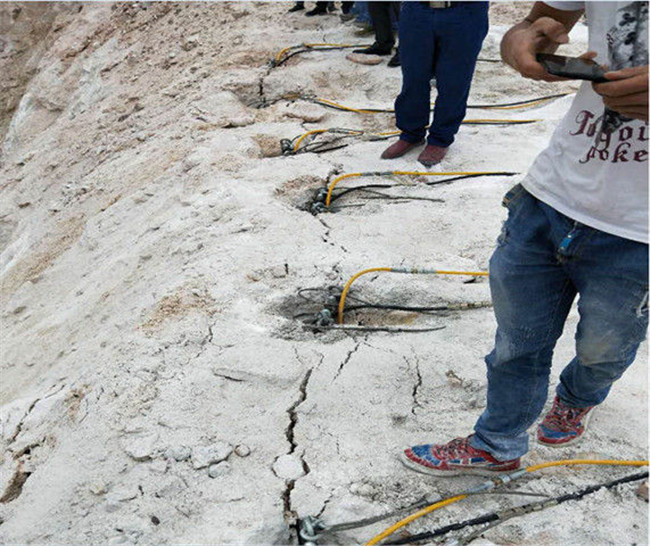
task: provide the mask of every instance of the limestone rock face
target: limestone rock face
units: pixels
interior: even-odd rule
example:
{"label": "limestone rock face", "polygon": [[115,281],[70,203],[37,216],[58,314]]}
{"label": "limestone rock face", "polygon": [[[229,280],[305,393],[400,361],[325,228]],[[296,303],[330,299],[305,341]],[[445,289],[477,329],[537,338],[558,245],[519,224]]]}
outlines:
{"label": "limestone rock face", "polygon": [[[491,348],[495,326],[488,282],[429,275],[367,275],[351,287],[344,329],[313,329],[335,309],[344,282],[363,267],[389,265],[485,271],[505,214],[499,202],[514,178],[498,176],[438,184],[438,170],[416,177],[386,173],[422,171],[414,152],[389,163],[379,157],[396,126],[393,114],[342,111],[315,103],[316,97],[356,108],[391,109],[402,85],[400,70],[347,61],[348,49],[305,51],[272,68],[270,61],[285,47],[326,41],[349,44],[367,41],[333,15],[313,18],[287,13],[287,2],[142,2],[0,2],[0,544],[297,544],[296,519],[318,514],[326,522],[354,521],[397,509],[414,499],[452,493],[455,485],[423,479],[396,463],[395,455],[407,444],[446,440],[471,429],[486,400],[483,357]],[[498,544],[643,544],[648,535],[647,507],[630,484],[588,496],[550,526],[530,516],[487,532]],[[463,124],[440,172],[504,170],[524,174],[570,106],[571,95],[525,110],[468,110],[468,118],[539,119],[539,123],[497,127]],[[594,434],[584,440],[592,458],[610,458],[613,452],[641,458],[647,450],[647,350],[642,349],[593,422]],[[470,91],[472,104],[495,104],[575,91],[575,83],[525,80],[498,62],[480,62]],[[527,15],[529,3],[494,2],[491,7],[491,29],[480,58],[498,60],[500,39],[508,26]],[[556,469],[542,473],[530,488],[547,493],[599,483],[609,470]],[[554,353],[557,362],[569,362],[575,355],[574,331],[580,314],[572,311]],[[450,312],[427,314],[366,308],[365,303],[451,307]],[[587,50],[587,27],[578,23],[562,53],[576,56]],[[366,527],[331,537],[335,544],[365,544],[370,537]],[[364,176],[339,179],[331,211],[314,215],[333,180],[353,172]],[[531,446],[526,465],[557,456]],[[513,498],[489,497],[496,511],[512,507]],[[363,63],[382,61],[359,55]]]}

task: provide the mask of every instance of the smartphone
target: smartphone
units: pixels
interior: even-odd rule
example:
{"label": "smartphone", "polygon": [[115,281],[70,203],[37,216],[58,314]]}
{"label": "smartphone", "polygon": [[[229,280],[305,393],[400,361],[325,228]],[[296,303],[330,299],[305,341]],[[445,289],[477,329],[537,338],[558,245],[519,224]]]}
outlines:
{"label": "smartphone", "polygon": [[551,74],[566,78],[592,81],[598,83],[609,81],[604,78],[605,71],[599,64],[592,60],[579,58],[562,56],[550,54],[538,53],[536,56],[537,61]]}

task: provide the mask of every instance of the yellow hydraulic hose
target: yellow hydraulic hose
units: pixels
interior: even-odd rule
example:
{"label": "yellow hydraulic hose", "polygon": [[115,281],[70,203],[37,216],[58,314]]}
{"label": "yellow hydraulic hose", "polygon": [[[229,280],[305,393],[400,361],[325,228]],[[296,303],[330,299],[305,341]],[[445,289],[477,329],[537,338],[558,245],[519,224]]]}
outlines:
{"label": "yellow hydraulic hose", "polygon": [[582,465],[597,465],[620,466],[648,466],[649,462],[648,460],[603,460],[581,459],[570,459],[568,460],[552,461],[530,466],[525,468],[526,472],[530,473],[539,470],[551,467],[561,466]]}
{"label": "yellow hydraulic hose", "polygon": [[[317,103],[321,103],[344,111],[367,114],[395,113],[394,109],[372,109],[356,108],[344,105],[328,99],[318,97],[311,100]],[[544,103],[557,98],[557,96],[550,97],[545,97],[532,101],[521,104],[504,105],[504,106],[495,105],[469,106],[467,108],[503,110],[510,110],[526,108]],[[432,108],[436,103],[432,103]]]}
{"label": "yellow hydraulic hose", "polygon": [[479,272],[457,271],[445,270],[425,269],[398,267],[376,267],[363,270],[357,273],[350,278],[345,285],[340,298],[338,309],[338,315],[337,320],[338,324],[343,324],[343,319],[345,303],[349,290],[354,281],[363,275],[374,272],[389,272],[398,273],[421,274],[457,275],[480,276],[488,276],[488,272]]}
{"label": "yellow hydraulic hose", "polygon": [[394,113],[394,110],[382,110],[381,112],[370,110],[358,109],[342,105],[328,99],[318,98],[314,101],[323,103],[334,107],[343,110],[357,113],[368,114],[390,113]]}
{"label": "yellow hydraulic hose", "polygon": [[[367,542],[365,546],[373,546],[406,525],[419,518],[438,509],[461,500],[469,496],[469,493],[454,496],[435,503],[403,519],[387,529]],[[649,466],[649,460],[602,460],[580,459],[571,459],[567,460],[553,461],[530,466],[523,469],[528,473],[546,468],[560,466],[583,465],[600,465],[623,466]]]}
{"label": "yellow hydraulic hose", "polygon": [[401,520],[367,542],[365,546],[373,546],[382,540],[393,534],[394,532],[415,520],[445,506],[455,503],[467,497],[467,494],[461,494],[438,502],[422,509],[415,513]]}
{"label": "yellow hydraulic hose", "polygon": [[[329,129],[317,129],[309,131],[298,137],[293,147],[293,152],[297,152],[304,140],[310,136],[329,132],[336,133],[341,133],[347,136],[360,136],[366,134],[371,136],[384,137],[400,135],[401,131],[397,130],[373,133],[354,129],[347,129],[339,131],[333,131]],[[512,125],[525,124],[542,121],[538,119],[515,120],[495,119],[465,119],[461,124],[497,124]]]}
{"label": "yellow hydraulic hose", "polygon": [[349,44],[327,43],[304,43],[297,46],[290,46],[283,49],[275,55],[275,59],[276,63],[281,61],[283,56],[289,51],[293,49],[298,49],[301,47],[311,48],[328,47],[348,48],[357,47],[368,47],[368,44]]}
{"label": "yellow hydraulic hose", "polygon": [[344,179],[355,177],[370,176],[395,175],[411,175],[434,176],[444,176],[489,175],[496,174],[492,171],[470,172],[446,172],[426,171],[422,172],[416,171],[391,171],[389,172],[364,172],[344,174],[334,179],[329,186],[325,202],[326,207],[330,206],[333,191],[337,184]]}

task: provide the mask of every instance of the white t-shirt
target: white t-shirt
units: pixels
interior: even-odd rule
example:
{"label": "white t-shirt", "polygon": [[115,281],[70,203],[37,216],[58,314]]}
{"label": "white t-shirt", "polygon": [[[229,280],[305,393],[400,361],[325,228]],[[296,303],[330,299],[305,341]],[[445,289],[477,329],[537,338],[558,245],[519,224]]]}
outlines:
{"label": "white t-shirt", "polygon": [[[584,82],[567,113],[554,133],[547,149],[538,156],[522,184],[531,194],[572,219],[605,232],[648,244],[648,141],[650,131],[647,123],[622,117],[614,112],[606,113],[602,98],[592,90],[591,82]],[[644,2],[549,2],[548,6],[567,11],[585,9],[589,31],[589,49],[597,52],[596,61],[613,69],[648,64],[648,4]]]}

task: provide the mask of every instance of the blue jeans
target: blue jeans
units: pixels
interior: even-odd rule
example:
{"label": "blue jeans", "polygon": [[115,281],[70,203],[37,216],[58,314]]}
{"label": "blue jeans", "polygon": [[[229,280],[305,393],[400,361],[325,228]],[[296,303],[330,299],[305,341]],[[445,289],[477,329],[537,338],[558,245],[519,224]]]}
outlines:
{"label": "blue jeans", "polygon": [[400,138],[409,142],[418,142],[424,139],[431,115],[431,79],[435,76],[438,95],[435,103],[434,114],[427,140],[429,144],[445,147],[451,145],[465,115],[468,96],[477,58],[488,29],[488,2],[457,2],[451,8],[443,9],[431,8],[418,1],[402,2],[399,26],[399,49],[403,79],[401,92],[395,101],[396,125],[402,132]]}
{"label": "blue jeans", "polygon": [[503,198],[509,214],[490,262],[490,287],[498,326],[494,349],[486,358],[488,386],[486,409],[477,422],[471,444],[490,453],[499,460],[510,460],[525,454],[528,449],[528,428],[536,421],[546,402],[553,352],[574,299],[579,293],[578,310],[580,317],[576,335],[576,355],[561,374],[556,394],[568,406],[581,408],[599,404],[606,398],[611,386],[633,362],[639,345],[644,340],[648,322],[648,245],[612,235],[575,222],[532,196],[518,184]]}

